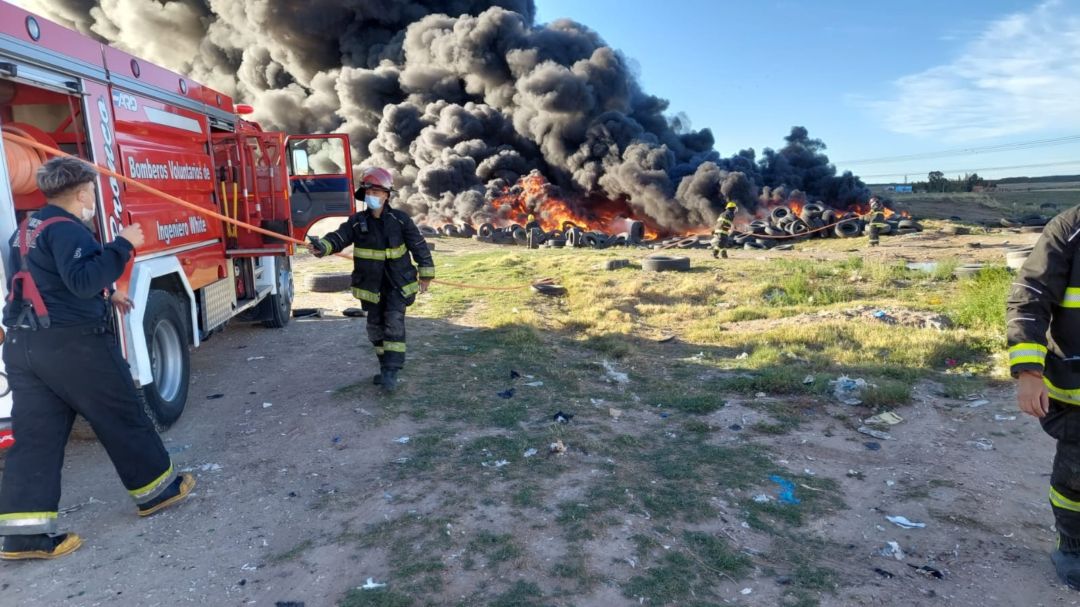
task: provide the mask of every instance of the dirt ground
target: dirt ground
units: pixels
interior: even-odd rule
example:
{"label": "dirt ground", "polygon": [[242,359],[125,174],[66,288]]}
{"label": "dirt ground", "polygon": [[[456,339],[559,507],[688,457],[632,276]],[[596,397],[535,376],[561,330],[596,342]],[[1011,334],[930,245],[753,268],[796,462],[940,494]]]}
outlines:
{"label": "dirt ground", "polygon": [[[300,293],[296,306],[318,305],[332,310],[325,319],[293,322],[282,332],[237,325],[210,340],[194,355],[191,394],[185,415],[164,437],[178,467],[195,472],[199,483],[189,502],[143,521],[138,519],[101,446],[88,438],[70,442],[65,465],[61,528],[81,533],[86,543],[76,554],[55,562],[9,563],[0,566],[0,604],[24,607],[122,605],[273,605],[298,600],[308,607],[331,606],[369,579],[394,586],[386,550],[339,540],[405,514],[438,515],[439,501],[425,493],[431,488],[388,472],[410,447],[394,440],[424,431],[424,422],[388,411],[373,387],[338,394],[339,389],[365,381],[377,369],[363,337],[363,322],[333,315],[352,303],[344,296]],[[809,530],[832,540],[819,559],[840,573],[839,591],[822,596],[821,605],[1003,605],[1052,606],[1080,604],[1080,595],[1058,585],[1047,557],[1055,537],[1046,496],[1053,445],[1034,420],[1017,413],[1010,388],[957,400],[943,399],[930,383],[916,387],[914,403],[895,410],[905,421],[888,429],[891,441],[851,432],[836,417],[854,414],[839,402],[809,411],[810,419],[790,434],[759,438],[785,468],[838,481],[847,508],[808,523]],[[517,528],[505,500],[459,517],[447,535],[494,527],[522,533],[525,554],[513,572],[450,568],[445,575],[445,604],[454,605],[483,584],[537,579],[536,572],[559,556],[550,542],[553,513]],[[615,582],[636,575],[631,537],[651,526],[646,517],[628,513],[623,521],[587,543],[588,555],[604,579],[585,594],[547,602],[565,607],[641,605],[623,596]],[[964,262],[1003,259],[1003,244],[1033,243],[1035,235],[1002,234],[888,239],[878,253],[917,261],[958,257]],[[779,605],[785,581],[759,555],[749,578],[719,584],[723,604],[753,606]],[[750,555],[766,554],[769,539],[742,523],[737,508],[716,504],[723,516],[706,527]],[[710,438],[717,444],[740,440],[740,429],[752,426],[761,412],[734,399],[702,421],[726,429]],[[655,416],[637,413],[630,397],[616,405],[629,411],[620,423],[638,433],[662,430]],[[410,343],[422,344],[435,333],[460,329],[443,322],[409,319]],[[898,514],[926,527],[904,530],[885,519]],[[923,576],[913,567],[928,564],[944,573],[944,580]],[[586,476],[594,463],[584,454],[570,453]],[[903,561],[882,552],[894,541],[904,553]],[[574,494],[573,477],[550,498]],[[607,416],[607,409],[578,412],[582,419]],[[848,254],[839,249],[814,253],[824,258]],[[445,479],[445,485],[468,485],[468,479]]]}

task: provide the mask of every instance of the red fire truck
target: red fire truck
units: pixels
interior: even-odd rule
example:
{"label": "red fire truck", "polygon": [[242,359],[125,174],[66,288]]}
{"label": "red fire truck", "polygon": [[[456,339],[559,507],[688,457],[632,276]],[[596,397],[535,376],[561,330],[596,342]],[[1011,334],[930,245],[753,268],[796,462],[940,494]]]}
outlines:
{"label": "red fire truck", "polygon": [[[269,231],[303,239],[311,225],[321,218],[350,215],[354,210],[349,141],[345,135],[291,135],[263,130],[257,123],[242,118],[253,110],[182,76],[81,35],[0,0],[0,130],[69,153],[205,209]],[[189,350],[234,319],[260,323],[273,328],[284,328],[290,317],[293,288],[290,259],[294,245],[197,213],[113,177],[101,175],[95,228],[102,241],[110,241],[125,225],[141,224],[147,240],[116,287],[127,291],[136,304],[133,313],[115,319],[119,338],[137,388],[156,422],[164,428],[179,418],[188,396]],[[0,244],[6,264],[8,240],[21,218],[46,204],[33,176],[48,154],[10,138],[0,140]],[[0,425],[10,418],[11,400],[5,376],[0,376]],[[0,278],[5,297],[9,267]]]}

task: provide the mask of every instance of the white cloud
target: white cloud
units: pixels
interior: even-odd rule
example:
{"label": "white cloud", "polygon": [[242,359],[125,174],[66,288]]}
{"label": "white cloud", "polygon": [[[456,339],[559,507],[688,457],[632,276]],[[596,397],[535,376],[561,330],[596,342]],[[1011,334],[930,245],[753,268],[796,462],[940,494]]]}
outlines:
{"label": "white cloud", "polygon": [[903,134],[934,137],[958,142],[1051,130],[1080,129],[1080,13],[1061,0],[1051,0],[1029,12],[1013,14],[993,22],[962,50],[962,54],[952,62],[896,79],[893,93],[889,98],[871,101],[867,104],[889,130]]}

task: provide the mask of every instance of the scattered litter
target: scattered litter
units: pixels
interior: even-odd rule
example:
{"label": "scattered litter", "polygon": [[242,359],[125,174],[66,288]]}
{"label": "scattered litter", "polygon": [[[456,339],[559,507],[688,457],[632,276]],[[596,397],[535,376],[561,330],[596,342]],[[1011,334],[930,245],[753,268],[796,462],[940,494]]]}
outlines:
{"label": "scattered litter", "polygon": [[554,422],[565,424],[569,422],[574,416],[573,414],[565,413],[559,410],[553,417]]}
{"label": "scattered litter", "polygon": [[245,563],[241,568],[244,571],[257,571],[258,567],[255,565],[253,565]]}
{"label": "scattered litter", "polygon": [[790,576],[778,576],[775,581],[778,585],[785,586],[789,585],[795,580]]}
{"label": "scattered litter", "polygon": [[887,579],[891,579],[895,577],[895,574],[881,568],[874,568],[873,571],[877,574]]}
{"label": "scattered litter", "polygon": [[771,481],[777,484],[781,487],[781,491],[778,500],[783,503],[796,505],[800,503],[800,500],[794,496],[795,485],[790,481],[778,475],[772,475],[770,478]]}
{"label": "scattered litter", "polygon": [[402,444],[407,444],[410,442],[411,438],[410,436],[402,436],[394,440],[395,443]]}
{"label": "scattered litter", "polygon": [[875,430],[866,426],[861,426],[856,430],[860,433],[876,438],[880,440],[893,440],[892,436],[886,432]]}
{"label": "scattered litter", "polygon": [[400,464],[404,464],[408,462],[410,458],[406,457],[402,457],[394,460],[395,463]]}
{"label": "scattered litter", "polygon": [[357,308],[346,308],[343,312],[343,316],[351,318],[357,318],[366,317],[366,313],[363,309]]}
{"label": "scattered litter", "polygon": [[737,360],[744,360],[748,359],[750,355],[746,352],[743,352],[737,356],[736,357]]}
{"label": "scattered litter", "polygon": [[523,453],[523,457],[526,458],[530,458],[534,456],[538,453],[537,449],[533,448],[530,448]]}
{"label": "scattered litter", "polygon": [[808,468],[804,468],[804,474],[811,477],[815,476],[815,475],[814,471]]}
{"label": "scattered litter", "polygon": [[881,449],[881,445],[876,442],[865,442],[864,445],[865,448],[871,451],[877,451]]}
{"label": "scattered litter", "polygon": [[363,585],[358,588],[365,590],[372,590],[386,587],[386,583],[379,583],[374,581],[370,576]]}
{"label": "scattered litter", "polygon": [[215,394],[209,395],[205,398],[208,400],[215,400],[223,398],[226,395],[218,393],[220,394]]}
{"label": "scattered litter", "polygon": [[756,503],[767,503],[772,501],[772,497],[766,494],[760,494],[753,497],[753,501]]}
{"label": "scattered litter", "polygon": [[976,408],[984,406],[990,404],[991,401],[984,399],[980,399],[969,403],[967,406],[969,408]]}
{"label": "scattered litter", "polygon": [[911,521],[903,516],[886,516],[887,520],[900,527],[906,529],[912,529],[925,528],[926,524]]}
{"label": "scattered litter", "polygon": [[511,380],[517,379],[521,377],[521,374],[515,370],[512,369],[510,372],[510,376]]}
{"label": "scattered litter", "polygon": [[544,383],[543,381],[536,381],[532,382],[529,382],[525,384],[523,384],[529,387],[541,387],[545,384]]}
{"label": "scattered litter", "polygon": [[167,452],[171,455],[175,455],[183,452],[189,449],[192,446],[189,444],[185,445],[177,445],[167,448]]}
{"label": "scattered litter", "polygon": [[604,399],[600,399],[590,398],[590,401],[593,406],[598,406],[602,405],[606,402]]}
{"label": "scattered litter", "polygon": [[853,469],[849,469],[846,474],[847,477],[852,478],[856,478],[860,479],[863,477],[863,473],[860,472]]}
{"label": "scattered litter", "polygon": [[375,415],[363,408],[358,408],[353,410],[355,413],[359,413],[370,417],[371,416]]}
{"label": "scattered litter", "polygon": [[606,360],[601,362],[607,374],[609,381],[613,381],[617,383],[629,383],[629,376],[625,373],[617,371],[612,363]]}
{"label": "scattered litter", "polygon": [[482,467],[487,467],[500,468],[505,466],[510,463],[506,460],[498,460],[494,462],[481,462]]}
{"label": "scattered litter", "polygon": [[815,382],[815,378],[813,375],[809,375],[804,378],[803,383],[805,385],[809,385],[814,383]]}
{"label": "scattered litter", "polygon": [[705,359],[705,353],[702,351],[697,354],[690,357],[691,360],[694,360],[701,361]]}
{"label": "scattered litter", "polygon": [[549,445],[549,452],[556,455],[562,455],[567,452],[567,448],[562,440],[557,440]]}
{"label": "scattered litter", "polygon": [[737,432],[742,430],[742,426],[739,424],[732,424],[727,428],[730,430],[735,431]]}
{"label": "scattered litter", "polygon": [[999,422],[1010,421],[1014,421],[1018,418],[1015,415],[1011,416],[996,414],[994,420]]}
{"label": "scattered litter", "polygon": [[622,410],[615,408],[609,408],[608,412],[611,418],[618,420],[622,416],[623,412]]}
{"label": "scattered litter", "polygon": [[[305,607],[305,603],[302,601],[275,601],[275,607]],[[244,585],[245,582],[240,585]]]}
{"label": "scattered litter", "polygon": [[990,451],[994,449],[994,446],[992,440],[987,438],[981,438],[972,441],[968,441],[964,444],[982,451]]}
{"label": "scattered litter", "polygon": [[752,594],[753,590],[750,588],[744,588],[739,592],[743,595],[748,595]]}
{"label": "scattered litter", "polygon": [[332,443],[337,444],[341,442],[342,438],[339,436],[335,436],[333,437],[332,438]]}
{"label": "scattered litter", "polygon": [[262,409],[263,407],[264,409],[272,407],[272,403],[266,402],[265,401],[262,405]]}
{"label": "scattered litter", "polygon": [[501,398],[506,399],[510,399],[514,396],[515,392],[515,388],[511,388],[497,394]]}
{"label": "scattered litter", "polygon": [[888,324],[897,324],[897,319],[890,315],[884,310],[878,310],[872,313],[873,318],[879,320]]}
{"label": "scattered litter", "polygon": [[896,485],[896,482],[892,480],[886,480],[885,483],[887,486],[888,487],[892,487]]}
{"label": "scattered litter", "polygon": [[881,555],[887,557],[892,557],[899,561],[903,561],[907,558],[905,554],[898,543],[894,541],[888,541],[886,547],[881,550]]}
{"label": "scattered litter", "polygon": [[88,505],[95,504],[105,504],[106,502],[90,497],[88,501],[70,506],[59,510],[59,514],[69,514],[79,510]]}
{"label": "scattered litter", "polygon": [[884,412],[864,420],[866,424],[884,426],[890,426],[898,424],[904,421],[902,417],[892,412]]}
{"label": "scattered litter", "polygon": [[251,357],[248,357],[245,361],[250,362],[259,360],[263,360],[267,357],[263,356],[255,356]]}
{"label": "scattered litter", "polygon": [[908,566],[916,570],[916,572],[927,577],[932,577],[938,579],[944,579],[944,574],[940,571],[927,565],[919,566],[908,564]]}
{"label": "scattered litter", "polygon": [[862,404],[861,400],[858,396],[862,390],[873,385],[860,378],[856,379],[849,378],[845,375],[842,375],[835,380],[829,382],[834,388],[834,396],[842,403],[851,406],[856,406]]}

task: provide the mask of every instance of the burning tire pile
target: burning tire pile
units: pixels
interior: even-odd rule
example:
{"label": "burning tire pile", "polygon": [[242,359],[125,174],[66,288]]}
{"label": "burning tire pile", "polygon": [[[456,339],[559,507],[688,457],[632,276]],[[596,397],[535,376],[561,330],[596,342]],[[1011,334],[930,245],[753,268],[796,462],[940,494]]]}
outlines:
{"label": "burning tire pile", "polygon": [[[531,248],[582,248],[603,249],[620,246],[665,249],[677,248],[682,249],[709,248],[711,236],[697,235],[676,237],[659,240],[646,238],[646,225],[640,221],[627,221],[625,232],[611,233],[583,228],[568,220],[558,229],[548,230],[516,224],[500,227],[486,222],[477,228],[467,225],[447,224],[438,229],[425,225],[420,228],[425,236],[469,238],[492,244],[525,246]],[[733,240],[735,245],[747,249],[769,249],[812,238],[853,238],[865,235],[870,226],[859,214],[852,211],[840,211],[819,203],[808,204],[797,210],[785,205],[771,207],[767,216],[737,228]],[[895,215],[886,219],[886,225],[880,231],[881,236],[920,233],[924,228],[913,219]]]}

